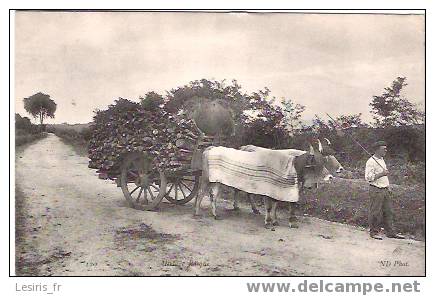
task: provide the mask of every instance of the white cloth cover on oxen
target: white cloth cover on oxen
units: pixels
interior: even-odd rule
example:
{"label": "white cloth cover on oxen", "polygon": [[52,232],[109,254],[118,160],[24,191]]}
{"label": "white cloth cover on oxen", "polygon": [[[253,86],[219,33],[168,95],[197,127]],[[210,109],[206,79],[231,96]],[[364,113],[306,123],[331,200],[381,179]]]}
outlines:
{"label": "white cloth cover on oxen", "polygon": [[290,149],[274,150],[257,146],[253,145],[245,145],[247,146],[243,146],[238,149],[242,151],[255,152],[260,151],[274,154],[275,153],[279,153],[283,154],[287,156],[299,156],[304,154],[307,153],[306,151],[294,149]]}
{"label": "white cloth cover on oxen", "polygon": [[218,182],[238,189],[250,193],[264,195],[280,201],[297,202],[299,198],[297,176],[293,161],[301,153],[289,153],[282,150],[259,149],[255,151],[249,152],[223,147],[213,147],[205,152],[208,160],[208,173],[210,182]]}

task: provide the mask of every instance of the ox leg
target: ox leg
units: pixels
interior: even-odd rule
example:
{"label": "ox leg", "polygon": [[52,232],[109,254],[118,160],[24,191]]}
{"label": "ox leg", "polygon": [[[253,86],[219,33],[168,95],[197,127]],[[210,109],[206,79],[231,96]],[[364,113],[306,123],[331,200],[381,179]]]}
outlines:
{"label": "ox leg", "polygon": [[249,203],[250,201],[251,208],[254,214],[260,214],[260,212],[257,208],[255,204],[254,195],[250,193],[248,193]]}
{"label": "ox leg", "polygon": [[290,202],[289,205],[289,227],[292,228],[297,228],[299,227],[297,223],[297,219],[295,214],[295,210],[296,204],[295,202]]}
{"label": "ox leg", "polygon": [[219,218],[216,212],[216,201],[218,197],[219,197],[221,192],[219,184],[216,183],[211,186],[210,194],[210,198],[211,208],[212,214],[217,221]]}
{"label": "ox leg", "polygon": [[233,208],[235,211],[239,211],[240,209],[238,202],[238,196],[240,191],[239,190],[234,188],[233,190],[232,188],[232,193],[234,201],[233,204]]}
{"label": "ox leg", "polygon": [[201,203],[203,199],[205,194],[210,190],[209,188],[209,184],[208,184],[205,182],[203,177],[201,177],[200,180],[200,189],[195,199],[195,211],[194,215],[197,216],[201,215],[200,214],[200,211]]}
{"label": "ox leg", "polygon": [[270,198],[266,196],[264,197],[265,211],[265,227],[267,228],[271,226],[272,226],[271,209],[272,211],[272,202]]}
{"label": "ox leg", "polygon": [[200,209],[202,200],[204,196],[203,194],[198,194],[196,201],[195,210],[195,216],[199,216],[200,214]]}
{"label": "ox leg", "polygon": [[277,208],[278,202],[274,200],[272,200],[272,206],[271,210],[272,216],[272,225],[274,226],[278,226],[279,224],[277,218]]}

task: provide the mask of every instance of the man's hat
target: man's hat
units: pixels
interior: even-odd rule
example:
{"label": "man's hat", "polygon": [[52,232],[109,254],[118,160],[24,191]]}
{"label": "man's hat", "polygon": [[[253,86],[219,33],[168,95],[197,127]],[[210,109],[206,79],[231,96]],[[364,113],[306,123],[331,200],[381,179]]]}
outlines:
{"label": "man's hat", "polygon": [[381,140],[382,141],[379,141],[375,142],[372,146],[373,149],[376,149],[381,146],[387,146],[387,143],[386,142]]}

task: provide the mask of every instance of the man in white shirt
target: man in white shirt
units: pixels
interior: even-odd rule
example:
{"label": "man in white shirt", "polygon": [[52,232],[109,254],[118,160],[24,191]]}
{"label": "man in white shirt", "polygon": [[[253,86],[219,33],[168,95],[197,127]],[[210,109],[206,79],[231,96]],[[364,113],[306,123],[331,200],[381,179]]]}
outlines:
{"label": "man in white shirt", "polygon": [[369,194],[370,198],[369,215],[370,236],[375,239],[382,240],[382,238],[379,234],[381,225],[383,224],[387,237],[392,238],[403,239],[404,237],[396,233],[395,232],[392,225],[393,215],[391,207],[391,191],[388,177],[389,173],[383,158],[386,154],[387,150],[387,144],[383,141],[378,141],[373,146],[375,152],[373,156],[367,160],[365,171],[365,178],[369,183]]}

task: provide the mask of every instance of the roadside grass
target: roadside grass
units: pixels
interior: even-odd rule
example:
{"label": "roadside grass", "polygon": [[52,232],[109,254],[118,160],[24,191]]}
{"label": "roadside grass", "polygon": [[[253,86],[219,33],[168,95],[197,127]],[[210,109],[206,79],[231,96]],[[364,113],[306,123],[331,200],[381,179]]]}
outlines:
{"label": "roadside grass", "polygon": [[23,193],[18,186],[15,186],[15,274],[18,276],[33,276],[38,275],[39,269],[39,265],[32,262],[27,258],[32,254],[36,254],[35,246],[31,245],[26,242],[26,237],[30,234],[26,233],[26,227],[28,220],[28,214],[25,208],[25,197]]}
{"label": "roadside grass", "polygon": [[87,157],[88,153],[88,143],[82,139],[78,138],[76,138],[67,134],[62,134],[62,136],[58,135],[64,143],[71,146],[78,155],[85,157]]}
{"label": "roadside grass", "polygon": [[66,144],[71,146],[78,155],[82,156],[87,157],[88,153],[89,124],[77,124],[73,125],[63,124],[56,125],[51,125],[47,126],[47,131],[54,134],[60,138]]}
{"label": "roadside grass", "polygon": [[48,134],[41,132],[31,132],[24,130],[20,129],[16,129],[15,132],[15,146],[18,147],[22,146],[26,144],[29,144],[37,140],[44,138]]}
{"label": "roadside grass", "polygon": [[[359,226],[366,228],[368,227],[368,208],[369,204],[368,185],[363,179],[344,179],[336,178],[331,184],[321,184],[318,188],[311,191],[307,191],[301,199],[299,205],[299,211],[303,214],[316,217],[330,221]],[[392,204],[394,215],[394,226],[398,232],[409,235],[414,238],[420,240],[425,240],[425,188],[424,184],[416,184],[414,185],[391,185],[392,191]]]}
{"label": "roadside grass", "polygon": [[[368,210],[369,202],[368,185],[364,179],[350,179],[336,178],[330,183],[319,184],[319,188],[315,189],[306,190],[297,204],[297,215],[302,216],[310,216],[329,221],[368,228]],[[424,184],[408,185],[395,185],[391,185],[393,194],[392,197],[392,205],[394,216],[394,226],[397,231],[413,239],[425,241],[425,189]],[[240,193],[239,202],[247,205],[249,202],[245,193]],[[287,217],[287,205],[281,202],[281,216]],[[232,202],[229,189],[224,188],[224,199]],[[257,197],[255,200],[257,207],[264,207],[264,203],[262,198]]]}

